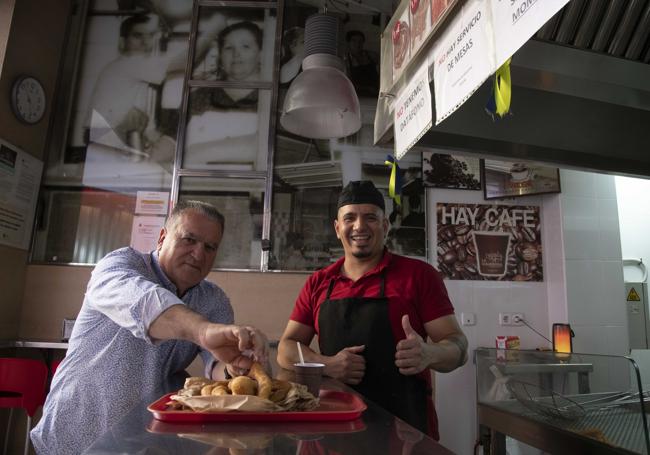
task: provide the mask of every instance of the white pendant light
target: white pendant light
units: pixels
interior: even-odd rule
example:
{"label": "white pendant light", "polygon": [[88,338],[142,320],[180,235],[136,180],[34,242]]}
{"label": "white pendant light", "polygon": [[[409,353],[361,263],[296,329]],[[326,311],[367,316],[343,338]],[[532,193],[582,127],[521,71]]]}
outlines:
{"label": "white pendant light", "polygon": [[285,98],[280,123],[289,132],[308,138],[321,139],[346,137],[358,131],[361,126],[359,101],[354,87],[345,74],[343,62],[337,55],[338,20],[333,16],[318,13],[311,16],[306,20],[305,39],[305,57],[302,63],[303,70],[292,82]]}

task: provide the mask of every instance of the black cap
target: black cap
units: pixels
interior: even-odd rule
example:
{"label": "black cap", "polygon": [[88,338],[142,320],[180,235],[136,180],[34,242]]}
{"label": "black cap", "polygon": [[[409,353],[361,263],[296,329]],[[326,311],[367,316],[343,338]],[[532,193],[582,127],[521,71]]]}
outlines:
{"label": "black cap", "polygon": [[370,180],[363,180],[361,181],[351,181],[344,187],[339,196],[338,200],[337,209],[350,204],[373,204],[385,211],[385,204],[383,196]]}

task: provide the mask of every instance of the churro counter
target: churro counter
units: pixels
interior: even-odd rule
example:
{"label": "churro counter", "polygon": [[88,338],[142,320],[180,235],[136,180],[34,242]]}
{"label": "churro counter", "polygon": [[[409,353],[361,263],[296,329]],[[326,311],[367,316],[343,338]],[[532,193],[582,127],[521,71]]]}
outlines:
{"label": "churro counter", "polygon": [[583,354],[565,354],[550,352],[480,348],[475,351],[477,382],[477,413],[484,453],[505,454],[505,437],[509,436],[524,443],[552,454],[650,454],[650,443],[647,411],[650,399],[650,391],[643,391],[638,365],[630,357]]}

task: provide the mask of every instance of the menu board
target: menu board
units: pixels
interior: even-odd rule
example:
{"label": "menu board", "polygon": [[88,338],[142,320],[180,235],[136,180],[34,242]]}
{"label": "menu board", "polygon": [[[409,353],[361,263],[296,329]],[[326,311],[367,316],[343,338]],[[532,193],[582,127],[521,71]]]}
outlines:
{"label": "menu board", "polygon": [[29,249],[36,206],[43,165],[41,161],[5,141],[0,140],[0,243],[9,246],[26,250]]}

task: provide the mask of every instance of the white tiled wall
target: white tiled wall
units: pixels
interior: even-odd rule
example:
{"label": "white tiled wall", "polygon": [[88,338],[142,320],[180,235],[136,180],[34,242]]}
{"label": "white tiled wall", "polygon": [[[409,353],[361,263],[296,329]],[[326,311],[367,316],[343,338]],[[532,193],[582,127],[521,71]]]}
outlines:
{"label": "white tiled wall", "polygon": [[568,320],[575,332],[574,351],[601,354],[628,354],[628,338],[622,263],[622,259],[615,177],[601,174],[561,170],[562,192],[561,196],[565,262]]}

